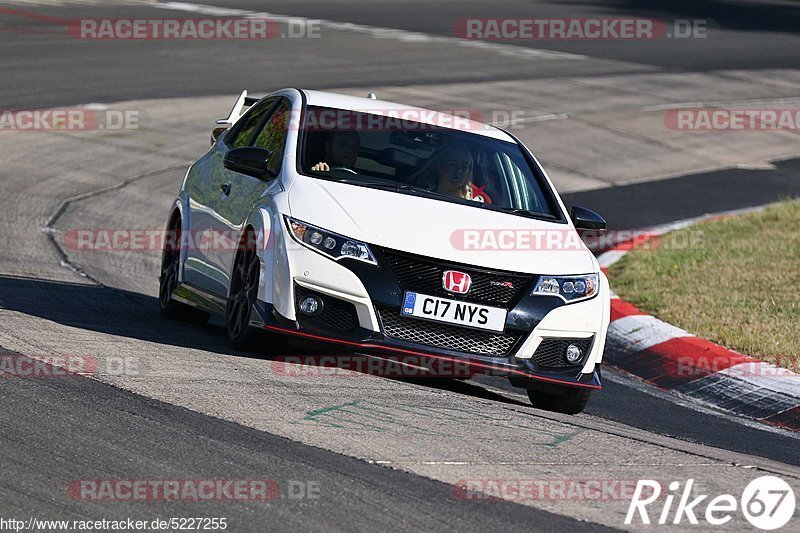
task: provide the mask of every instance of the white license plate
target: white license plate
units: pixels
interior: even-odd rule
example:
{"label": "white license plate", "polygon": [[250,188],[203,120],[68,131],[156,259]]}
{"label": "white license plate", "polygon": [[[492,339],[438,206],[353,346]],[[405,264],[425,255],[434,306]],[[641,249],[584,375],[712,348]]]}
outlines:
{"label": "white license plate", "polygon": [[466,302],[442,298],[411,292],[406,292],[401,310],[402,315],[415,317],[476,328],[502,332],[504,328],[507,313],[506,309],[492,307]]}

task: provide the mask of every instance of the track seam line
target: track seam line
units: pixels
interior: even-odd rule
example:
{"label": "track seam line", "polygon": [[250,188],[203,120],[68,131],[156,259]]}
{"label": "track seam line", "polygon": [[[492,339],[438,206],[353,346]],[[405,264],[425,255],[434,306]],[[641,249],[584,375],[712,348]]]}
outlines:
{"label": "track seam line", "polygon": [[79,276],[89,280],[98,286],[108,288],[105,284],[70,261],[65,251],[55,238],[58,231],[54,226],[70,204],[99,196],[106,193],[122,189],[135,182],[167,172],[186,168],[192,163],[184,163],[158,169],[127,178],[113,185],[68,197],[63,199],[56,210],[41,229],[46,235],[58,254],[60,261],[60,265],[70,270]]}

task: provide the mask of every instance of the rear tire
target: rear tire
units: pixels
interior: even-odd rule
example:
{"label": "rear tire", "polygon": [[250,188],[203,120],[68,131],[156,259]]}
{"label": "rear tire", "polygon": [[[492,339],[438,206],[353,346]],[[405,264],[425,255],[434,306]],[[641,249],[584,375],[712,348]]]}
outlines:
{"label": "rear tire", "polygon": [[165,241],[159,280],[159,307],[161,316],[170,319],[179,320],[201,325],[206,323],[210,317],[209,313],[174,300],[172,296],[178,285],[178,274],[180,267],[181,220],[177,218],[169,227]]}
{"label": "rear tire", "polygon": [[573,415],[581,413],[588,403],[591,396],[592,390],[581,388],[564,388],[563,393],[547,393],[536,390],[528,389],[528,396],[533,406],[545,410]]}

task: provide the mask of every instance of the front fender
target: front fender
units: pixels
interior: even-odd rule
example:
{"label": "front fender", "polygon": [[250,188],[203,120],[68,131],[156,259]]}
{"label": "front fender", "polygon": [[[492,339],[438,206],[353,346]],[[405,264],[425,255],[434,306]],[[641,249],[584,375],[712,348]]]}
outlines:
{"label": "front fender", "polygon": [[288,267],[285,258],[285,235],[283,231],[283,214],[289,211],[284,188],[280,181],[276,181],[274,185],[268,188],[263,197],[263,201],[250,212],[243,227],[243,232],[248,228],[252,228],[256,233],[257,252],[261,262],[258,296],[259,300],[272,304],[276,303],[276,293],[281,291],[281,280],[286,278],[288,274]]}

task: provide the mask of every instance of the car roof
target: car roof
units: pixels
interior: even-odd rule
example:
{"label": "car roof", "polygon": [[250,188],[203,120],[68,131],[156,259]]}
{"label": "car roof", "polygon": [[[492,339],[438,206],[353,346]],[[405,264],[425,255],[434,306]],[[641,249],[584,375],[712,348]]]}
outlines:
{"label": "car roof", "polygon": [[[391,117],[398,116],[416,122],[440,126],[485,136],[509,142],[515,142],[513,138],[498,128],[484,123],[447,113],[383,100],[352,96],[332,92],[313,90],[302,90],[306,97],[307,105],[365,112]],[[477,110],[464,110],[464,115],[478,113]]]}

